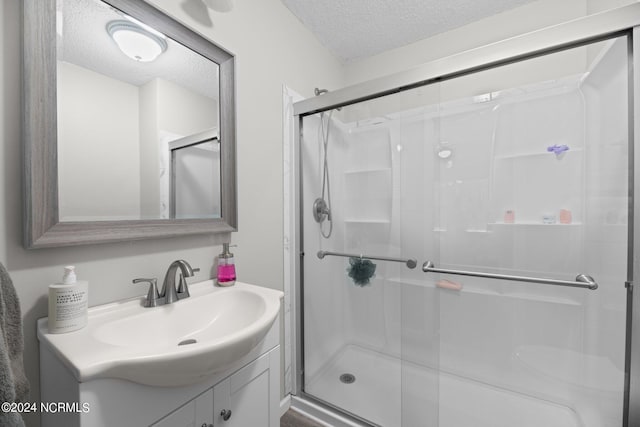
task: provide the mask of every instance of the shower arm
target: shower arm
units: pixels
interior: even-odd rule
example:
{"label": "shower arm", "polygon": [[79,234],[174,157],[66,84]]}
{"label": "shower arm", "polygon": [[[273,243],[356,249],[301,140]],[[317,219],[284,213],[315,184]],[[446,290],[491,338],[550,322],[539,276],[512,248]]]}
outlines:
{"label": "shower arm", "polygon": [[360,254],[350,254],[337,252],[323,251],[318,251],[317,256],[319,259],[323,259],[327,255],[331,256],[335,256],[353,258],[358,258],[372,260],[380,260],[385,261],[400,262],[406,264],[407,267],[411,269],[415,268],[417,265],[417,261],[414,259],[406,259],[389,257],[379,256],[367,256]]}
{"label": "shower arm", "polygon": [[561,280],[544,278],[499,274],[479,272],[446,269],[436,268],[433,262],[427,260],[422,267],[423,272],[427,273],[429,272],[447,274],[467,276],[503,280],[507,280],[523,282],[543,284],[572,287],[585,288],[591,290],[597,289],[598,285],[592,277],[584,274],[579,274],[574,281]]}

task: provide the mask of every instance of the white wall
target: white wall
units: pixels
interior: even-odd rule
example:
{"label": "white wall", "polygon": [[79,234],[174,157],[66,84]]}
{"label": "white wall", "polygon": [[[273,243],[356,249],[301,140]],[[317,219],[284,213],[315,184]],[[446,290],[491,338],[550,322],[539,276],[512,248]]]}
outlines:
{"label": "white wall", "polygon": [[158,79],[154,79],[139,88],[140,104],[140,138],[139,145],[140,157],[147,160],[140,164],[139,170],[141,187],[140,200],[140,206],[141,218],[149,219],[161,217],[160,198],[160,191],[161,181],[159,178],[160,153],[158,148],[161,138],[159,134],[158,123],[158,108],[159,94],[157,89],[158,83]]}
{"label": "white wall", "polygon": [[[138,148],[139,124],[138,106],[139,100],[137,87],[69,63],[58,61],[58,86],[62,95],[58,97],[58,132],[59,138],[58,161],[60,170],[64,171],[59,180],[60,219],[64,221],[120,219],[138,219],[140,214],[140,181],[138,172],[140,161]],[[105,181],[104,176],[113,177]]]}
{"label": "white wall", "polygon": [[158,116],[158,124],[159,128],[176,134],[187,136],[218,126],[218,115],[217,100],[213,99],[192,91],[174,83],[163,79],[157,79],[157,84],[158,98],[157,102]]}
{"label": "white wall", "polygon": [[[168,205],[168,182],[167,175],[161,178],[161,167],[168,173],[169,169],[169,161],[168,140],[195,134],[218,126],[219,121],[217,100],[192,91],[175,83],[160,78],[156,78],[140,87],[140,126],[141,130],[140,145],[140,158],[145,161],[140,164],[141,196],[140,201],[142,218],[156,219],[168,217],[168,208],[161,209],[161,201]],[[174,136],[168,139],[167,134]]]}
{"label": "white wall", "polygon": [[[199,24],[181,9],[182,2],[165,0],[152,2],[166,9],[180,20],[231,51],[237,56],[238,159],[239,231],[231,237],[240,246],[235,249],[239,279],[282,290],[282,83],[286,84],[305,96],[311,96],[314,86],[343,87],[340,65],[278,0],[265,0],[257,2],[237,2],[235,10],[227,14],[212,13],[213,27]],[[146,289],[130,283],[136,277],[162,277],[171,261],[181,258],[202,269],[194,280],[210,278],[213,257],[221,252],[222,237],[201,236],[128,243],[29,251],[22,248],[21,135],[21,0],[0,1],[0,139],[0,259],[8,268],[20,297],[24,317],[26,370],[32,385],[31,400],[39,399],[38,370],[38,346],[35,334],[35,320],[47,315],[47,284],[60,279],[61,265],[76,264],[79,277],[90,282],[90,306],[146,293]],[[39,426],[38,415],[28,415],[28,426]]]}

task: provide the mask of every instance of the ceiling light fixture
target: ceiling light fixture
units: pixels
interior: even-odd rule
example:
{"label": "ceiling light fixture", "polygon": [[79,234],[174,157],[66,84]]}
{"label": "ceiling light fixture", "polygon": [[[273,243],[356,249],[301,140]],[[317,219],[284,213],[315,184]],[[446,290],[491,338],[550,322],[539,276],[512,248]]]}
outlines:
{"label": "ceiling light fixture", "polygon": [[135,23],[125,20],[116,20],[108,23],[106,29],[121,51],[130,58],[139,62],[150,62],[154,60],[167,49],[167,43],[164,36],[153,29],[153,32]]}

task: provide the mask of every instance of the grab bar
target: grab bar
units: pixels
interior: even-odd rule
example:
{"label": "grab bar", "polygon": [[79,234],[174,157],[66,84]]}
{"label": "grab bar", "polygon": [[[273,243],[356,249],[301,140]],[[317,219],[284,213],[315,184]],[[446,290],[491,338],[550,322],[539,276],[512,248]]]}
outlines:
{"label": "grab bar", "polygon": [[579,274],[574,281],[552,279],[510,275],[467,271],[457,270],[453,270],[436,268],[433,262],[427,260],[422,267],[423,272],[427,273],[430,272],[477,277],[504,280],[508,280],[532,283],[546,284],[553,285],[573,287],[586,288],[592,290],[598,289],[598,285],[592,277],[584,274]]}
{"label": "grab bar", "polygon": [[317,255],[319,259],[323,259],[326,255],[334,256],[359,258],[373,260],[379,260],[405,263],[408,268],[412,269],[417,266],[417,260],[413,259],[405,259],[388,257],[378,256],[370,256],[342,253],[338,252],[322,251],[318,251]]}

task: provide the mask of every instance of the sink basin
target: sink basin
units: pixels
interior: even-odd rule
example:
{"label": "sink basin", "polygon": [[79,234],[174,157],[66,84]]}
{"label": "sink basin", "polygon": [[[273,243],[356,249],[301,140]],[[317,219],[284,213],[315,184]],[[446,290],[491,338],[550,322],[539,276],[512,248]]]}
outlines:
{"label": "sink basin", "polygon": [[267,301],[259,294],[253,291],[242,289],[234,289],[230,291],[215,292],[168,306],[143,310],[140,313],[106,322],[95,329],[94,338],[107,344],[136,348],[158,349],[173,348],[190,339],[196,342],[220,342],[232,335],[255,324],[264,316],[267,308]]}
{"label": "sink basin", "polygon": [[38,335],[41,342],[48,344],[80,382],[101,378],[120,378],[151,386],[180,386],[195,383],[214,373],[219,372],[247,354],[261,342],[271,327],[279,311],[282,292],[238,282],[232,287],[225,288],[215,287],[212,281],[206,281],[190,286],[191,297],[169,305],[151,308],[142,307],[140,298],[90,308],[87,328],[67,334],[47,334],[47,319],[39,319]]}

